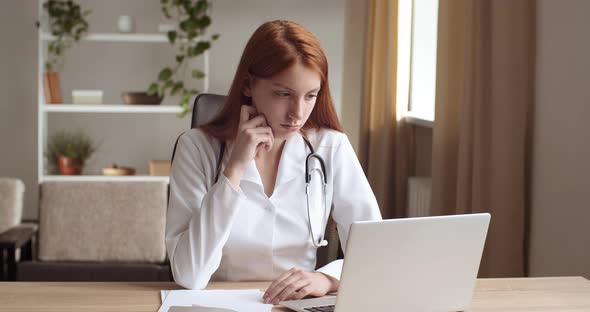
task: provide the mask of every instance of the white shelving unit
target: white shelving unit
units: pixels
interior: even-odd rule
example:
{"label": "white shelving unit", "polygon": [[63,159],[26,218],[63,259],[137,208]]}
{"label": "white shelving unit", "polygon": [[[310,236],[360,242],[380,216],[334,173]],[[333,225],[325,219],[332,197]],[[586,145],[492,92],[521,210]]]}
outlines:
{"label": "white shelving unit", "polygon": [[[85,41],[110,42],[118,42],[157,43],[168,43],[168,40],[165,34],[141,34],[137,33],[133,34],[105,33],[90,33],[82,39]],[[54,39],[55,37],[48,33],[41,33],[41,40],[45,41],[49,41]]]}
{"label": "white shelving unit", "polygon": [[138,105],[116,104],[87,105],[69,104],[50,104],[48,105],[42,105],[41,109],[45,112],[49,113],[53,112],[66,113],[169,113],[178,114],[183,110],[179,106],[165,105],[166,106],[158,105]]}
{"label": "white shelving unit", "polygon": [[150,181],[162,181],[168,183],[169,178],[164,176],[124,176],[116,177],[112,176],[92,175],[69,176],[57,175],[45,175],[43,181],[47,182],[50,181],[71,182],[74,181],[105,181],[128,182],[132,182],[143,181],[141,182]]}
{"label": "white shelving unit", "polygon": [[[158,114],[177,114],[181,112],[181,107],[173,105],[131,105],[120,103],[93,105],[63,104],[46,104],[44,94],[43,83],[44,65],[47,53],[48,42],[56,38],[41,28],[38,33],[38,146],[38,184],[48,181],[118,181],[122,182],[145,181],[163,181],[168,182],[169,178],[161,176],[147,176],[143,175],[114,177],[110,176],[94,175],[64,176],[47,174],[44,153],[46,146],[48,131],[48,114],[53,113],[67,113],[71,115],[100,113],[125,114],[143,113]],[[126,34],[114,33],[89,33],[77,44],[84,44],[84,42],[139,43],[169,44],[166,34],[160,33],[155,34],[137,33]],[[204,66],[203,71],[206,75],[203,82],[203,92],[207,92],[209,85],[209,55],[207,50],[203,55]],[[38,0],[39,15],[43,13],[42,0]]]}

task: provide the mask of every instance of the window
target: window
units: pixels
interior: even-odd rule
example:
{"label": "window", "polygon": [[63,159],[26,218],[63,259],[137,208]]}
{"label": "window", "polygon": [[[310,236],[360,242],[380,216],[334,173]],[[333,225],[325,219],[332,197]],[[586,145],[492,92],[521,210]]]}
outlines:
{"label": "window", "polygon": [[397,85],[397,111],[398,119],[408,118],[428,126],[433,126],[435,108],[436,78],[437,27],[438,19],[438,0],[399,0],[398,5],[398,62]]}

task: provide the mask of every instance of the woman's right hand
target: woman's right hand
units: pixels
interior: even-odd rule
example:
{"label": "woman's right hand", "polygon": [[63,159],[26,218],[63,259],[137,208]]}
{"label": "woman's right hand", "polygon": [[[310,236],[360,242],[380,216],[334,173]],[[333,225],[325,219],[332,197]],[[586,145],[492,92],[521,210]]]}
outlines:
{"label": "woman's right hand", "polygon": [[228,178],[235,190],[239,189],[240,180],[247,167],[254,158],[259,150],[263,148],[270,152],[274,141],[274,138],[271,127],[269,127],[264,116],[258,114],[255,108],[249,105],[242,105],[240,114],[240,118],[237,135],[234,141],[233,149],[227,166],[224,171],[224,175]]}

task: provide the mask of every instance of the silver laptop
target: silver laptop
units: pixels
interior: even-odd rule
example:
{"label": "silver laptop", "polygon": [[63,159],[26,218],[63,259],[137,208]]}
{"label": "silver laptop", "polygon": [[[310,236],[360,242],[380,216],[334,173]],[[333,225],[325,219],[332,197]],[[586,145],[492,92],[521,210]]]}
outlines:
{"label": "silver laptop", "polygon": [[414,218],[359,222],[352,224],[346,250],[344,264],[337,296],[288,301],[279,302],[284,306],[296,311],[305,312],[333,311],[340,312],[365,311],[461,311],[469,309],[490,220],[490,213]]}

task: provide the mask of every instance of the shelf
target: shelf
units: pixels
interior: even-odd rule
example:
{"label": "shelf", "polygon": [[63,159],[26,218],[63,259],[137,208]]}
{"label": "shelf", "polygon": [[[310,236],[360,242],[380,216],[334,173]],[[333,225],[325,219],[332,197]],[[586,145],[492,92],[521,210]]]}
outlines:
{"label": "shelf", "polygon": [[182,108],[176,105],[140,105],[118,104],[103,104],[97,105],[75,104],[47,104],[42,106],[42,110],[46,112],[55,112],[78,113],[172,113],[177,114],[181,112]]}
{"label": "shelf", "polygon": [[139,176],[141,175],[134,176],[113,176],[91,175],[76,175],[72,176],[50,175],[43,176],[42,182],[52,182],[56,181],[63,182],[80,182],[84,181],[103,182],[164,182],[169,183],[169,176]]}
{"label": "shelf", "polygon": [[[168,39],[166,34],[148,34],[132,33],[128,34],[114,33],[90,33],[82,38],[81,40],[86,41],[109,42],[134,42],[157,43],[168,43]],[[41,33],[41,40],[47,41],[54,40],[56,37],[48,33]]]}

